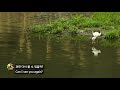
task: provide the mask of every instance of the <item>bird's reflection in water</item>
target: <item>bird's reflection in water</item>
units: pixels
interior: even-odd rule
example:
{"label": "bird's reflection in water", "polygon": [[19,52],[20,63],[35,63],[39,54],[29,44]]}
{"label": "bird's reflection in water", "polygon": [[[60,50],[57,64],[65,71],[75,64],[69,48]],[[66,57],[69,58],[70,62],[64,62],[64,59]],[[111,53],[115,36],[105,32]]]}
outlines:
{"label": "bird's reflection in water", "polygon": [[92,54],[93,52],[94,56],[98,56],[99,53],[101,53],[101,51],[96,49],[95,47],[92,47]]}

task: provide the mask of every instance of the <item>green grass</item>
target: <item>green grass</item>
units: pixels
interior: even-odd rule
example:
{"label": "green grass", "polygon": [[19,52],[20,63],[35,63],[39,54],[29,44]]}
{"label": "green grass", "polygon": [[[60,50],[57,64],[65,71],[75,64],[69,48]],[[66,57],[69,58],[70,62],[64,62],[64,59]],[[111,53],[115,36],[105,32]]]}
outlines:
{"label": "green grass", "polygon": [[81,14],[79,15],[77,14],[76,16],[72,16],[68,18],[64,18],[57,20],[53,22],[49,22],[48,24],[37,25],[33,25],[31,28],[31,29],[33,33],[37,33],[43,35],[64,35],[66,33],[69,35],[76,35],[78,31],[83,30],[85,30],[85,28],[91,28],[88,30],[92,30],[94,28],[98,28],[102,30],[103,29],[108,32],[105,34],[106,38],[107,39],[114,39],[118,37],[119,35],[120,37],[120,12],[93,12],[93,14],[89,17],[85,16]]}
{"label": "green grass", "polygon": [[119,29],[117,30],[112,30],[106,33],[105,36],[106,39],[118,39],[120,36],[120,30]]}

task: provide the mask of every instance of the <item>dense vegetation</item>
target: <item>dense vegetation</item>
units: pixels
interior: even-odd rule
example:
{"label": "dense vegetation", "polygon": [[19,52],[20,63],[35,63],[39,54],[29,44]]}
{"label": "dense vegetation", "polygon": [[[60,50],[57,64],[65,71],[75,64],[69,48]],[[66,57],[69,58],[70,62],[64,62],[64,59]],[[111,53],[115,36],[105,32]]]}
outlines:
{"label": "dense vegetation", "polygon": [[37,25],[33,25],[31,28],[33,33],[38,33],[42,35],[77,35],[82,34],[86,32],[91,33],[92,30],[96,30],[98,29],[104,32],[104,35],[106,39],[115,39],[119,38],[120,34],[120,13],[118,12],[94,12],[92,15],[88,16],[86,16],[82,14],[76,14],[75,16],[71,16],[67,18],[62,18],[58,20],[52,22],[52,21],[47,24]]}

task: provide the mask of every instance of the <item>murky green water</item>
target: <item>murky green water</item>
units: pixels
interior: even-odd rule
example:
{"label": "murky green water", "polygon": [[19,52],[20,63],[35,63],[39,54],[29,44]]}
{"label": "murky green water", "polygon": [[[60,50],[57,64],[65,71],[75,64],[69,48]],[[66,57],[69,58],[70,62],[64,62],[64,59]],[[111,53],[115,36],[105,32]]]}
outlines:
{"label": "murky green water", "polygon": [[[103,78],[107,78],[120,77],[120,47],[105,47],[99,44],[100,43],[92,44],[90,40],[85,41],[77,40],[60,40],[41,38],[34,37],[29,35],[28,31],[28,27],[34,24],[39,24],[46,23],[50,20],[51,20],[63,17],[63,16],[67,16],[69,14],[59,12],[57,13],[14,13],[10,12],[12,13],[0,13],[0,78],[57,78],[87,78],[92,78],[96,77]],[[8,63],[21,64],[44,64],[44,74],[33,75],[15,74],[11,71],[7,70],[6,66]]]}

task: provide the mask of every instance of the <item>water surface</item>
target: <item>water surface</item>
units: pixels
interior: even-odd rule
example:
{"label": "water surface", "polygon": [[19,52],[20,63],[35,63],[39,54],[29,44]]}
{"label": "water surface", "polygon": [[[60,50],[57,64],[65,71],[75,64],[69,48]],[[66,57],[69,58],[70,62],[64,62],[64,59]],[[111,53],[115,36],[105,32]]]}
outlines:
{"label": "water surface", "polygon": [[[120,77],[120,47],[115,47],[111,46],[109,47],[105,47],[101,45],[98,43],[92,44],[90,40],[80,41],[82,40],[69,40],[65,39],[63,40],[59,40],[48,38],[41,38],[35,37],[30,35],[28,29],[31,25],[35,24],[39,24],[48,23],[48,21],[68,16],[71,13],[65,13],[61,12],[55,13],[57,12],[45,13],[46,12],[38,13],[21,13],[4,12],[0,13],[0,78],[97,78],[95,77],[102,78],[107,78]],[[35,75],[29,75],[15,74],[12,72],[7,70],[6,66],[8,63],[21,64],[44,64],[44,74],[40,75],[41,74]]]}

